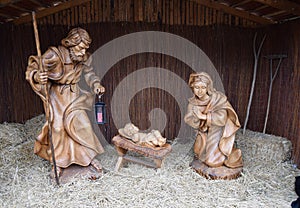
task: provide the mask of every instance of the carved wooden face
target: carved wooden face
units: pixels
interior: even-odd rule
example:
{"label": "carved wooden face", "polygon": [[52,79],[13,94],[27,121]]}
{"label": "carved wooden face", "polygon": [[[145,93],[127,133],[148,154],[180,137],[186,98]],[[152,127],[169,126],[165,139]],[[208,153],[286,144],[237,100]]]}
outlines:
{"label": "carved wooden face", "polygon": [[82,42],[76,46],[75,45],[72,49],[75,56],[79,57],[83,57],[85,55],[86,51],[86,50],[90,47]]}
{"label": "carved wooden face", "polygon": [[207,84],[203,82],[199,81],[201,82],[198,82],[194,83],[193,88],[193,92],[197,98],[198,97],[200,100],[204,100],[206,99],[208,95],[207,92],[208,92],[207,88]]}

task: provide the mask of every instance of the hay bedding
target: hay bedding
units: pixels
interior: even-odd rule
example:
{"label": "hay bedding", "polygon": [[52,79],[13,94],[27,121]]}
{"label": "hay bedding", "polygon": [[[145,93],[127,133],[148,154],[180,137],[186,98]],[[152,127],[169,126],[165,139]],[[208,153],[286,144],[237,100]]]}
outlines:
{"label": "hay bedding", "polygon": [[162,168],[157,170],[130,163],[125,166],[117,173],[113,171],[117,158],[117,154],[113,147],[109,145],[105,146],[106,152],[98,157],[107,171],[100,179],[94,181],[88,180],[76,180],[58,187],[51,184],[48,176],[51,168],[48,162],[33,154],[33,143],[36,134],[44,122],[44,116],[38,116],[28,121],[25,125],[10,123],[0,124],[0,152],[1,156],[0,165],[0,207],[126,207],[229,207],[256,207],[290,207],[291,202],[297,198],[294,189],[294,177],[300,175],[300,171],[294,167],[288,159],[291,144],[283,138],[270,136],[266,139],[264,135],[249,131],[244,137],[239,131],[237,145],[242,149],[244,158],[245,166],[241,177],[235,180],[226,181],[222,180],[207,180],[196,173],[188,166],[192,160],[193,154],[191,149],[193,145],[193,139],[176,139],[172,144],[173,151],[166,159]]}

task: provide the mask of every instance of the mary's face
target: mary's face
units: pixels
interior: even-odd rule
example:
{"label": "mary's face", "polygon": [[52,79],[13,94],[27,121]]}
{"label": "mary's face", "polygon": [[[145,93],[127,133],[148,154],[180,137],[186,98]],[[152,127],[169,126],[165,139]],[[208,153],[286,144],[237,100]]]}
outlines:
{"label": "mary's face", "polygon": [[201,82],[196,82],[193,87],[193,92],[197,98],[198,97],[201,100],[205,100],[207,97],[208,96],[207,91],[207,84],[203,82],[199,81]]}

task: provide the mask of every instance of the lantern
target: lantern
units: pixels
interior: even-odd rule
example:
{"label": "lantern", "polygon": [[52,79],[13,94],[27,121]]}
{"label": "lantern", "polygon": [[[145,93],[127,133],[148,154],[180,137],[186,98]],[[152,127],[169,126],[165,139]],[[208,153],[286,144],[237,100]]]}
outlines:
{"label": "lantern", "polygon": [[102,94],[99,94],[98,96],[98,100],[95,104],[95,108],[96,120],[97,124],[105,124],[106,122],[106,108],[105,103],[101,101]]}

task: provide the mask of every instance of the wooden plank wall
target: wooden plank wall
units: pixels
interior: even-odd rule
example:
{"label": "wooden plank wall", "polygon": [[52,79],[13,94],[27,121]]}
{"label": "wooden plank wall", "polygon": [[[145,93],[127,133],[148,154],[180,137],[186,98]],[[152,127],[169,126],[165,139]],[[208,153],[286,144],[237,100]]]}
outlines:
{"label": "wooden plank wall", "polygon": [[109,22],[146,22],[159,23],[171,25],[195,25],[200,26],[218,24],[246,27],[254,27],[258,25],[254,22],[244,19],[226,13],[222,11],[207,7],[192,1],[186,0],[112,0],[92,0],[89,2],[85,3],[80,6],[70,8],[49,16],[40,19],[40,24],[49,24],[54,25],[61,24],[71,26],[88,23]]}

